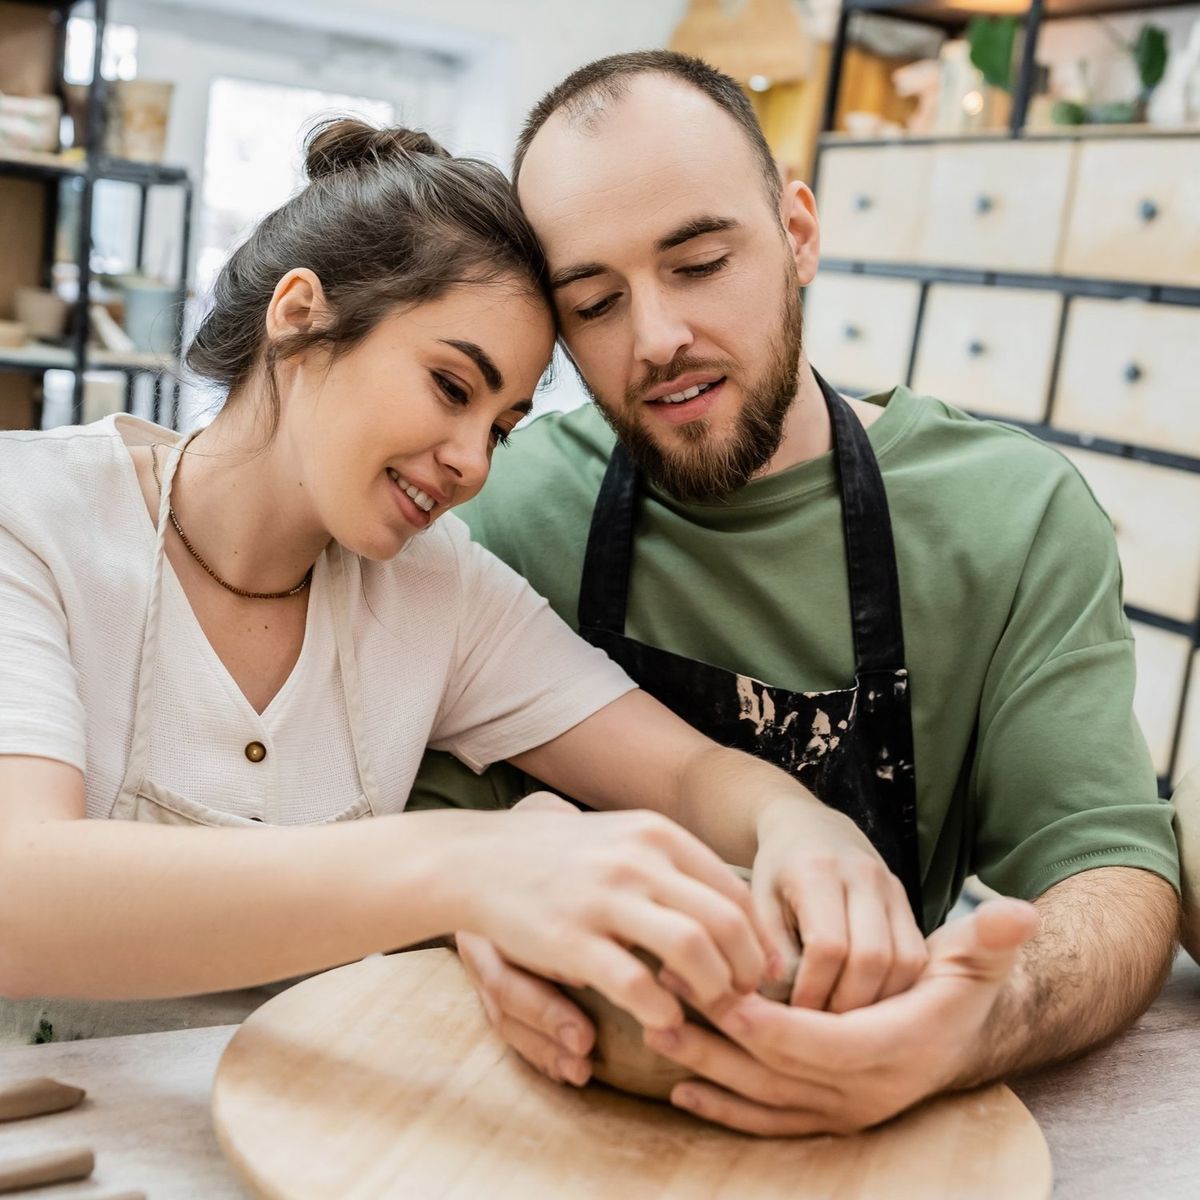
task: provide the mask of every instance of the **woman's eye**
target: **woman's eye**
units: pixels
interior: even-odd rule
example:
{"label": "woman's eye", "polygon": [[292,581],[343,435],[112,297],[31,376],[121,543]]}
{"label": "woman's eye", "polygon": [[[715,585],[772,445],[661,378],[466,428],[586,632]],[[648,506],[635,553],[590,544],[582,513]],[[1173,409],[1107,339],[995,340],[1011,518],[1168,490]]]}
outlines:
{"label": "woman's eye", "polygon": [[604,298],[595,304],[583,309],[576,310],[576,314],[580,319],[585,321],[594,319],[602,315],[610,309],[617,299],[617,295],[613,294]]}
{"label": "woman's eye", "polygon": [[464,405],[468,403],[470,397],[466,390],[452,378],[439,372],[433,372],[433,376],[440,390],[451,400],[457,404]]}
{"label": "woman's eye", "polygon": [[705,263],[679,268],[681,273],[693,278],[706,276],[714,274],[725,266],[728,261],[728,254],[719,258]]}
{"label": "woman's eye", "polygon": [[501,426],[494,425],[491,430],[493,446],[507,446],[510,441],[510,431]]}

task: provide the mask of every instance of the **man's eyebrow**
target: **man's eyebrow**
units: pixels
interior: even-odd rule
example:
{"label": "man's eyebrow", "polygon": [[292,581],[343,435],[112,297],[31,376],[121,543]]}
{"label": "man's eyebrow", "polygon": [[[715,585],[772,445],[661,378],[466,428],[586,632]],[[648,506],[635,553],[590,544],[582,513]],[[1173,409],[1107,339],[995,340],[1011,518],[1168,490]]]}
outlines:
{"label": "man's eyebrow", "polygon": [[578,281],[602,274],[610,270],[602,264],[593,262],[564,268],[551,274],[550,283],[552,290],[558,290]]}
{"label": "man's eyebrow", "polygon": [[478,368],[491,392],[497,393],[503,390],[504,386],[503,376],[489,355],[478,345],[469,341],[453,339],[439,339],[442,343],[459,351],[471,359]]}
{"label": "man's eyebrow", "polygon": [[695,238],[706,234],[722,232],[740,228],[739,222],[731,218],[724,218],[712,216],[701,216],[689,220],[656,242],[655,249],[657,253],[662,253],[677,247]]}

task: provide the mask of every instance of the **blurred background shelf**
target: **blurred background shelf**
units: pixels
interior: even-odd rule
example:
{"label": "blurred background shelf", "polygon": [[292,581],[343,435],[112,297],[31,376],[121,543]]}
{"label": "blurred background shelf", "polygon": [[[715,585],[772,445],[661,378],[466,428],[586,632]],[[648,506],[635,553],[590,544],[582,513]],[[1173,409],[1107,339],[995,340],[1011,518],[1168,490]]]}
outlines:
{"label": "blurred background shelf", "polygon": [[[834,385],[859,395],[886,389],[898,380],[983,418],[1005,421],[1054,445],[1077,467],[1114,521],[1139,668],[1135,701],[1164,797],[1200,756],[1200,331],[1200,124],[1029,125],[1032,102],[1050,74],[1038,55],[1047,20],[1185,6],[1127,2],[961,5],[845,0],[838,18],[813,174],[822,222],[822,263],[805,296],[806,338],[813,359]],[[860,136],[846,126],[872,123],[859,112],[913,112],[880,92],[882,73],[903,71],[905,62],[883,58],[874,70],[856,40],[856,21],[886,14],[939,29],[943,51],[977,13],[1018,15],[1023,26],[1013,42],[1011,108],[988,128],[925,129],[913,134],[891,122],[885,136]],[[978,113],[986,88],[958,45],[948,76]]]}

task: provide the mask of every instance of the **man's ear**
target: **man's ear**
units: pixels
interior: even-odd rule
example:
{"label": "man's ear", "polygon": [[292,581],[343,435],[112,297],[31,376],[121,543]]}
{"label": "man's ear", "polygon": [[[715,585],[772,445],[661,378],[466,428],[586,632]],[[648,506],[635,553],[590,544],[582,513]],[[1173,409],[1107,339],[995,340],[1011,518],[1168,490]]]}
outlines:
{"label": "man's ear", "polygon": [[330,314],[321,282],[314,272],[306,268],[294,268],[286,273],[277,283],[266,314],[266,332],[271,341],[278,341],[296,334],[305,333],[324,324],[328,319]]}
{"label": "man's ear", "polygon": [[815,276],[819,264],[820,244],[820,234],[815,199],[809,187],[801,181],[792,181],[785,184],[782,190],[780,202],[780,218],[796,267],[800,286],[807,286]]}

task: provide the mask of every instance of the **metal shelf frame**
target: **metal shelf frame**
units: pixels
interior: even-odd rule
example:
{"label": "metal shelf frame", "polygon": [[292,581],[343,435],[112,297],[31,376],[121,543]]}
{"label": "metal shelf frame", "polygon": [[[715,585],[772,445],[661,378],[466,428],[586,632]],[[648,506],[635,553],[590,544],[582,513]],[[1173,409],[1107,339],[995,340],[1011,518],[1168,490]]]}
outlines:
{"label": "metal shelf frame", "polygon": [[[940,0],[842,0],[832,49],[822,125],[811,179],[815,191],[823,153],[831,149],[877,145],[996,143],[1011,139],[1083,140],[1090,137],[1199,136],[1200,130],[1103,129],[1071,128],[1050,132],[1025,130],[1025,120],[1034,85],[1038,36],[1043,20],[1097,16],[1195,4],[1197,0],[1033,0],[1017,15],[1023,19],[1024,34],[1009,126],[1004,130],[981,134],[881,139],[851,139],[833,132],[846,49],[851,39],[851,22],[857,14],[888,15],[958,32],[973,15],[997,15],[995,7],[950,4]],[[976,284],[1051,291],[1064,296],[1042,422],[1032,423],[1004,417],[1003,422],[1027,430],[1044,441],[1200,474],[1200,458],[1133,444],[1119,443],[1051,425],[1049,410],[1055,396],[1070,305],[1076,296],[1134,300],[1200,308],[1200,288],[1115,279],[1067,277],[907,263],[822,259],[820,271],[911,279],[921,285],[905,381],[911,387],[930,288],[937,284]],[[1181,622],[1165,615],[1127,605],[1128,618],[1186,638],[1192,647],[1172,731],[1172,748],[1165,775],[1158,779],[1159,795],[1167,798],[1177,768],[1196,652],[1200,647],[1200,598],[1198,594],[1192,622]],[[984,419],[998,419],[992,414],[975,414]]]}
{"label": "metal shelf frame", "polygon": [[[0,354],[0,371],[43,372],[52,368],[73,371],[72,420],[83,421],[84,373],[89,370],[111,370],[126,373],[125,408],[131,408],[133,378],[141,373],[155,376],[153,419],[161,421],[164,375],[170,375],[171,408],[168,421],[173,428],[178,419],[180,380],[177,366],[181,353],[192,230],[193,184],[185,168],[112,158],[103,151],[109,82],[101,73],[108,0],[90,0],[96,32],[83,143],[85,151],[83,161],[48,162],[53,156],[0,158],[0,175],[40,181],[47,186],[47,242],[44,254],[46,284],[53,255],[59,187],[71,182],[80,189],[79,223],[76,250],[78,293],[72,312],[70,358],[67,362],[50,352],[42,358]],[[160,359],[135,354],[126,359],[89,351],[92,226],[95,187],[99,182],[118,182],[139,188],[136,263],[138,271],[144,268],[147,198],[151,187],[176,187],[182,190],[179,285],[177,290],[172,367],[165,367]],[[67,17],[80,0],[16,0],[24,4],[52,11],[58,24],[58,56],[61,76]]]}

